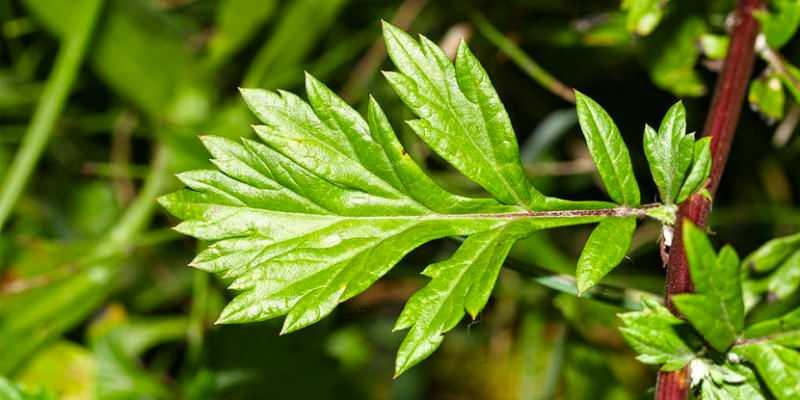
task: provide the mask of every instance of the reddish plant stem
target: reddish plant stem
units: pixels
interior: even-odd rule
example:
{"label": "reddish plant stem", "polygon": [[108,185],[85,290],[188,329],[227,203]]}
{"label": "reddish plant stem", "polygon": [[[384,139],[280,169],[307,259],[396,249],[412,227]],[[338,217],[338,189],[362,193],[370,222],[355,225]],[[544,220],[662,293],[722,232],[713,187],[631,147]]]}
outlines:
{"label": "reddish plant stem", "polygon": [[[712,167],[709,181],[706,187],[712,196],[716,193],[729,153],[755,57],[755,40],[758,33],[758,24],[752,14],[754,10],[763,7],[763,0],[739,0],[735,11],[729,49],[721,72],[718,78],[710,109],[704,129],[704,134],[711,137]],[[694,291],[689,272],[682,237],[682,220],[687,219],[700,226],[704,226],[711,207],[711,200],[701,195],[694,195],[679,206],[667,269],[666,292],[666,302],[672,311],[677,314],[671,302],[672,295]],[[678,371],[659,373],[658,383],[656,400],[683,400],[688,398],[690,381],[688,375],[688,367]]]}

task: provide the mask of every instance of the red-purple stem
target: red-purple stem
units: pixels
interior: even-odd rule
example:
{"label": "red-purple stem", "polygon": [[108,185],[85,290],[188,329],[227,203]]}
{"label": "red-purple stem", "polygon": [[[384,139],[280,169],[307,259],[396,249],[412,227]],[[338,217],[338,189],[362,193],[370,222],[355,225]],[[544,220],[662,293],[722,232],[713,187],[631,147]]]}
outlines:
{"label": "red-purple stem", "polygon": [[[762,0],[739,0],[735,11],[729,49],[715,88],[714,94],[704,129],[704,134],[711,137],[712,168],[707,188],[712,196],[716,193],[728,157],[755,57],[755,40],[759,31],[757,22],[751,12],[763,6]],[[672,311],[677,314],[671,302],[671,297],[676,294],[694,291],[689,272],[682,237],[682,221],[687,219],[700,226],[705,226],[711,206],[711,200],[701,195],[695,195],[680,205],[677,216],[673,242],[669,254],[666,284],[666,302]],[[656,395],[656,400],[683,400],[689,397],[689,383],[688,370],[685,368],[679,371],[659,373]]]}

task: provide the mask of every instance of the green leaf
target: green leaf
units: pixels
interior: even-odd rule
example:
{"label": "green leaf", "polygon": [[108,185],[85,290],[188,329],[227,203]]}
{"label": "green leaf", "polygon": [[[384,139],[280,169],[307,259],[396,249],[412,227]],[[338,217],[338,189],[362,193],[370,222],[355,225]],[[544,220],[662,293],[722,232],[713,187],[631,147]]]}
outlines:
{"label": "green leaf", "polygon": [[800,233],[771,240],[766,243],[745,258],[743,265],[753,271],[760,273],[767,272],[777,267],[791,254],[800,249]]}
{"label": "green leaf", "polygon": [[462,173],[483,187],[502,203],[519,205],[525,207],[540,204],[544,197],[529,184],[520,162],[516,138],[508,116],[486,73],[464,43],[459,46],[455,67],[437,45],[423,36],[417,42],[406,33],[384,21],[383,27],[387,52],[400,72],[386,72],[385,76],[401,99],[420,119],[407,122],[411,127],[430,147]]}
{"label": "green leaf", "polygon": [[4,400],[55,400],[55,397],[51,393],[42,391],[32,392],[28,390],[23,386],[11,381],[0,375],[0,397]]}
{"label": "green leaf", "polygon": [[[597,222],[618,211],[595,212],[609,203],[568,201],[542,197],[541,208],[535,210],[516,197],[536,193],[525,183],[485,181],[492,191],[515,204],[504,204],[498,199],[462,197],[449,193],[432,181],[402,148],[378,102],[371,98],[366,120],[319,81],[307,75],[306,86],[309,103],[290,93],[243,88],[244,100],[264,125],[253,127],[260,141],[244,139],[240,142],[212,136],[202,138],[217,169],[185,172],[177,176],[188,188],[160,198],[160,203],[182,221],[175,230],[212,243],[191,262],[192,266],[219,274],[239,293],[222,311],[218,323],[243,323],[285,316],[282,333],[290,332],[315,323],[333,311],[338,304],[364,291],[412,250],[429,241],[450,236],[468,236],[462,247],[451,259],[430,267],[426,273],[434,279],[415,299],[437,298],[437,308],[428,300],[424,311],[413,298],[397,325],[398,329],[412,327],[398,357],[398,374],[427,356],[463,315],[465,309],[474,316],[487,301],[503,259],[517,239],[540,229]],[[441,143],[444,157],[479,179],[507,179],[520,164],[515,143],[496,143],[514,137],[503,109],[474,58],[462,47],[457,67],[436,64],[433,71],[420,70],[417,78],[423,81],[444,70],[455,73],[464,92],[449,92],[450,98],[462,97],[461,109],[449,109],[447,116],[456,118],[437,129],[423,131],[431,143]],[[478,151],[463,136],[482,132],[473,125],[465,132],[461,124],[464,114],[483,124],[487,146]],[[441,99],[423,100],[440,111],[449,106]],[[437,115],[416,124],[440,124]],[[394,74],[394,79],[417,85],[405,75]],[[411,46],[404,36],[391,46]],[[494,149],[489,161],[485,158],[488,148]],[[388,35],[401,35],[388,27]],[[569,206],[574,212],[560,211]],[[442,308],[457,305],[457,310]]]}
{"label": "green leaf", "polygon": [[726,246],[716,255],[710,241],[702,231],[687,220],[683,226],[685,250],[690,269],[691,277],[695,287],[696,294],[685,294],[674,296],[673,303],[685,315],[687,319],[715,350],[723,352],[733,343],[743,328],[744,320],[744,308],[739,270],[739,258],[730,246]]}
{"label": "green leaf", "polygon": [[444,333],[454,328],[463,318],[466,310],[474,319],[486,303],[503,262],[514,241],[515,227],[510,226],[484,232],[470,236],[449,259],[429,266],[422,273],[432,279],[425,287],[410,298],[397,321],[394,330],[411,329],[400,346],[395,366],[395,374],[399,375],[431,354],[440,345]]}
{"label": "green leaf", "polygon": [[750,340],[761,340],[780,345],[796,348],[800,348],[800,309],[797,309],[781,317],[760,322],[753,325],[747,328],[744,333],[744,338]]}
{"label": "green leaf", "polygon": [[687,199],[692,195],[700,191],[704,186],[710,174],[712,165],[712,160],[710,148],[710,143],[711,139],[708,137],[704,137],[694,142],[694,152],[692,166],[685,181],[681,187],[676,200],[677,203],[681,203]]}
{"label": "green leaf", "polygon": [[616,125],[606,111],[595,101],[576,90],[576,102],[579,122],[590,152],[597,166],[599,174],[610,197],[617,203],[633,206],[640,205],[640,194],[627,148]]}
{"label": "green leaf", "polygon": [[800,353],[780,345],[767,342],[763,342],[737,346],[732,350],[737,354],[753,364],[754,364],[760,376],[775,397],[780,400],[787,399],[795,399],[800,391]]}
{"label": "green leaf", "polygon": [[620,314],[623,324],[620,330],[627,343],[638,353],[637,359],[643,363],[650,364],[663,365],[661,370],[679,370],[696,356],[675,330],[676,326],[683,324],[683,321],[676,317],[666,308],[651,300],[643,300],[643,311],[631,312]]}
{"label": "green leaf", "polygon": [[674,94],[679,97],[694,97],[701,96],[706,93],[706,88],[700,75],[694,68],[701,54],[697,43],[700,38],[707,30],[704,20],[696,16],[687,15],[675,24],[671,24],[656,32],[647,39],[655,42],[648,45],[646,57],[650,75],[655,85]]}
{"label": "green leaf", "polygon": [[744,366],[736,364],[727,364],[723,365],[710,365],[708,378],[704,379],[701,385],[701,400],[726,400],[733,399],[764,400],[765,398],[761,391],[760,385],[754,372],[748,368]]}
{"label": "green leaf", "polygon": [[[179,86],[189,78],[187,71],[193,71],[192,63],[196,61],[186,45],[186,33],[176,28],[176,23],[164,23],[165,16],[149,3],[141,0],[108,0],[104,10],[102,20],[97,29],[90,53],[94,70],[108,85],[123,97],[159,119],[163,118],[164,112],[171,105]],[[44,23],[45,27],[63,37],[70,33],[77,17],[75,11],[80,9],[87,0],[78,0],[66,2],[43,0],[24,0],[24,4],[33,15]],[[158,60],[158,62],[146,62],[142,60]]]}
{"label": "green leaf", "polygon": [[726,56],[730,41],[730,38],[726,35],[718,35],[707,33],[700,36],[700,46],[706,57],[712,60],[723,60]]}
{"label": "green leaf", "polygon": [[664,12],[664,8],[668,0],[623,0],[622,9],[627,11],[626,23],[628,30],[642,36],[645,36],[652,32],[661,20]]}
{"label": "green leaf", "polygon": [[667,204],[672,204],[677,199],[680,188],[687,171],[692,163],[694,144],[694,134],[686,134],[686,115],[684,105],[680,102],[676,102],[666,113],[657,132],[650,127],[646,125],[643,143],[646,157],[648,161],[651,173],[658,188],[662,201]]}
{"label": "green leaf", "polygon": [[767,279],[767,288],[770,299],[778,300],[787,298],[793,294],[800,286],[800,251],[796,251],[786,259]]}
{"label": "green leaf", "polygon": [[800,3],[796,0],[773,0],[769,3],[773,6],[773,12],[761,10],[754,10],[754,16],[760,21],[761,29],[766,38],[768,45],[772,48],[777,50],[784,46],[793,36],[800,24]]}
{"label": "green leaf", "polygon": [[577,289],[580,295],[596,284],[620,263],[629,249],[636,226],[636,217],[626,217],[624,218],[612,218],[602,221],[592,232],[578,260],[576,273]]}
{"label": "green leaf", "polygon": [[751,81],[748,93],[748,100],[752,108],[760,112],[763,116],[772,121],[778,120],[782,118],[784,114],[785,95],[781,81],[778,75],[774,74],[767,74]]}

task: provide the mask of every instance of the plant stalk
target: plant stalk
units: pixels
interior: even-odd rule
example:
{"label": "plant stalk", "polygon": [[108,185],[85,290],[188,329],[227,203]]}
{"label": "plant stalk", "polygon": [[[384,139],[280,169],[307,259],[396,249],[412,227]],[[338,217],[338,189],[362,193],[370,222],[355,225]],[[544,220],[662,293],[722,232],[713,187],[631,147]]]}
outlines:
{"label": "plant stalk", "polygon": [[103,5],[103,0],[83,1],[83,8],[77,11],[78,17],[73,30],[64,40],[51,73],[46,83],[30,123],[26,131],[21,144],[0,188],[0,231],[8,218],[14,206],[21,195],[39,158],[44,150],[77,76],[95,25]]}
{"label": "plant stalk", "polygon": [[[716,85],[711,105],[704,128],[704,134],[711,137],[712,167],[709,180],[706,187],[713,198],[718,186],[727,161],[755,57],[755,40],[759,30],[758,24],[752,13],[763,6],[762,0],[739,0],[734,14],[730,46]],[[705,226],[712,203],[710,198],[700,195],[694,195],[679,206],[675,227],[674,240],[670,249],[667,267],[666,290],[666,303],[673,313],[678,314],[671,301],[672,295],[694,291],[690,276],[682,238],[682,220],[687,219],[699,226]],[[659,373],[656,395],[656,400],[682,400],[688,398],[690,381],[688,375],[688,367],[678,371]]]}

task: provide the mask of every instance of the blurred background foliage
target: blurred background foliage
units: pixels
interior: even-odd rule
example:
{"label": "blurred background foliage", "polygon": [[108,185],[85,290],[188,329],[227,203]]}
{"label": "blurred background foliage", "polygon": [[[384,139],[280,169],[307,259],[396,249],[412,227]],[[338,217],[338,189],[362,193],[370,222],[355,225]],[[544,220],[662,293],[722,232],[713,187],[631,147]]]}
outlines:
{"label": "blurred background foliage", "polygon": [[[466,39],[486,67],[510,113],[530,178],[548,194],[585,199],[603,196],[579,133],[568,87],[575,87],[597,99],[614,116],[630,148],[639,175],[647,174],[641,142],[643,123],[654,125],[676,97],[686,101],[690,130],[700,131],[727,42],[725,24],[734,0],[629,0],[619,1],[541,0],[478,1],[434,0],[377,1],[373,0],[0,0],[0,177],[13,175],[12,159],[25,151],[27,138],[38,131],[45,143],[26,184],[14,191],[7,179],[0,191],[2,198],[18,197],[0,221],[0,381],[0,398],[73,399],[257,399],[627,399],[648,398],[654,371],[636,362],[616,329],[619,313],[631,302],[625,289],[601,299],[579,299],[560,292],[559,273],[573,273],[576,256],[589,231],[581,227],[535,235],[516,246],[485,314],[451,333],[434,357],[395,381],[391,379],[393,352],[402,335],[389,333],[403,302],[425,281],[418,273],[423,266],[452,252],[456,244],[443,239],[413,252],[385,279],[319,324],[292,335],[278,336],[278,322],[233,326],[212,325],[227,295],[222,282],[186,266],[200,245],[169,230],[175,223],[157,208],[154,198],[179,186],[173,173],[210,164],[197,135],[248,136],[254,120],[238,97],[237,86],[302,91],[303,71],[310,71],[363,111],[368,92],[380,99],[409,152],[450,190],[479,196],[481,191],[429,151],[401,122],[411,117],[378,74],[387,67],[380,37],[381,18],[436,40],[451,54],[461,38]],[[798,197],[800,142],[793,135],[800,113],[795,101],[799,42],[769,44],[781,54],[762,52],[749,95],[752,111],[744,112],[714,212],[715,242],[732,242],[744,253],[771,237],[796,231],[800,222]],[[630,255],[608,280],[615,287],[662,293],[664,272],[657,252],[658,227],[654,223],[639,230]],[[800,303],[796,286],[760,313],[765,316]],[[644,197],[655,200],[655,187],[644,187]]]}

